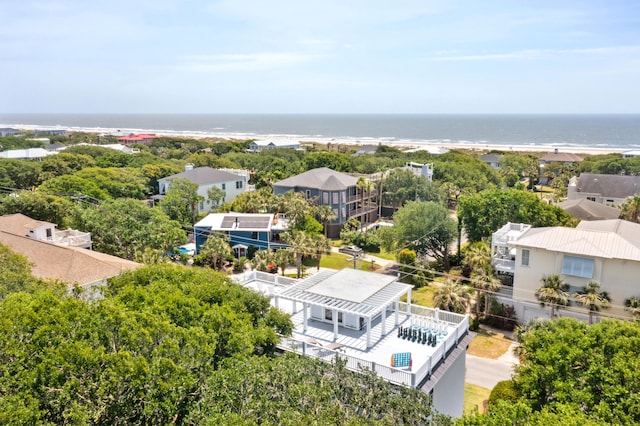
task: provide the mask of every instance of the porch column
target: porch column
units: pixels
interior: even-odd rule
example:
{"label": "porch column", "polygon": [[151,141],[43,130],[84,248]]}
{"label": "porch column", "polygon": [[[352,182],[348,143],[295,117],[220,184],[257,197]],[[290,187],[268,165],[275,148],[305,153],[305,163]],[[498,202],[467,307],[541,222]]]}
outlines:
{"label": "porch column", "polygon": [[337,309],[333,309],[332,312],[333,329],[334,333],[334,341],[337,341],[338,337],[339,324],[338,323],[338,313]]}
{"label": "porch column", "polygon": [[394,301],[395,309],[395,325],[398,326],[399,322],[399,299],[397,299]]}
{"label": "porch column", "polygon": [[367,319],[367,337],[366,342],[367,340],[366,347],[369,348],[371,347],[371,316],[368,316]]}
{"label": "porch column", "polygon": [[387,306],[384,306],[382,312],[382,317],[381,315],[382,321],[382,328],[381,330],[382,336],[383,338],[386,334],[386,314]]}
{"label": "porch column", "polygon": [[308,318],[307,320],[308,303],[304,302],[303,303],[303,330],[306,334],[307,330],[307,326]]}
{"label": "porch column", "polygon": [[410,316],[411,316],[411,287],[408,291],[407,296],[407,315]]}

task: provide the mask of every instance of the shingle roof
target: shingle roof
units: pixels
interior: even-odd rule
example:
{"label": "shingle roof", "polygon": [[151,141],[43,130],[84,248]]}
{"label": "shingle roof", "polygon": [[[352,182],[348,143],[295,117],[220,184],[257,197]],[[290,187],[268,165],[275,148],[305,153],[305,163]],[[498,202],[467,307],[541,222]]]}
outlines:
{"label": "shingle roof", "polygon": [[601,174],[581,173],[577,180],[576,187],[577,192],[600,194],[605,197],[618,198],[625,198],[640,193],[640,176],[628,176]]}
{"label": "shingle roof", "polygon": [[137,268],[143,265],[128,260],[86,249],[60,246],[3,231],[0,231],[0,242],[15,252],[24,255],[32,264],[32,274],[36,277],[44,279],[57,279],[66,283],[84,285],[94,283],[118,275],[123,272]]}
{"label": "shingle roof", "polygon": [[593,220],[616,219],[620,216],[620,210],[614,207],[606,206],[606,205],[585,199],[579,199],[575,200],[568,200],[558,204],[558,206],[576,218],[589,221]]}
{"label": "shingle roof", "polygon": [[0,230],[13,234],[21,236],[26,236],[29,230],[45,224],[49,224],[49,222],[39,221],[19,213],[0,216]]}
{"label": "shingle roof", "polygon": [[540,161],[547,162],[577,162],[582,161],[582,157],[575,154],[569,153],[565,153],[553,152],[555,153],[550,153],[542,157]]}
{"label": "shingle roof", "polygon": [[193,169],[163,178],[169,180],[167,179],[183,178],[187,179],[193,183],[200,185],[225,182],[244,179],[241,176],[228,172],[208,167],[198,167]]}
{"label": "shingle roof", "polygon": [[281,187],[295,188],[297,187],[314,188],[327,191],[332,191],[343,190],[356,185],[358,178],[327,168],[316,168],[300,174],[275,183],[274,186]]}
{"label": "shingle roof", "polygon": [[495,163],[499,162],[502,156],[501,156],[494,154],[485,154],[480,157],[480,160],[484,162],[491,163]]}
{"label": "shingle roof", "polygon": [[516,246],[539,248],[551,251],[594,257],[622,259],[640,261],[640,225],[625,221],[615,220],[606,220],[602,221],[584,221],[576,228],[555,227],[537,228],[532,228],[515,242]]}

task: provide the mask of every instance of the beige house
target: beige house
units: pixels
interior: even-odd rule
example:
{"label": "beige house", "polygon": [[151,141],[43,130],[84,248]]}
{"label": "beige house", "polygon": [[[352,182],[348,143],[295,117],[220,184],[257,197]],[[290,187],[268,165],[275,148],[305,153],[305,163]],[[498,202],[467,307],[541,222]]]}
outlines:
{"label": "beige house", "polygon": [[[537,317],[548,317],[548,310],[542,308],[535,295],[537,289],[541,287],[543,276],[557,274],[569,285],[569,292],[577,293],[591,281],[599,283],[601,291],[606,291],[611,299],[611,307],[604,312],[609,316],[631,318],[630,314],[624,310],[624,303],[626,299],[640,295],[640,226],[632,222],[617,220],[582,221],[577,228],[551,227],[528,229],[510,244],[515,247],[513,293],[517,317],[522,322]],[[558,315],[586,318],[588,313],[578,302],[572,302],[570,306],[559,309]]]}
{"label": "beige house", "polygon": [[106,254],[90,250],[86,247],[87,237],[90,245],[90,235],[81,233],[78,237],[57,238],[54,224],[35,220],[21,214],[0,216],[0,243],[8,247],[13,251],[26,257],[32,265],[31,271],[34,277],[49,280],[58,280],[68,284],[71,290],[75,284],[86,290],[106,284],[107,279],[121,274],[122,272],[138,268],[141,264]]}

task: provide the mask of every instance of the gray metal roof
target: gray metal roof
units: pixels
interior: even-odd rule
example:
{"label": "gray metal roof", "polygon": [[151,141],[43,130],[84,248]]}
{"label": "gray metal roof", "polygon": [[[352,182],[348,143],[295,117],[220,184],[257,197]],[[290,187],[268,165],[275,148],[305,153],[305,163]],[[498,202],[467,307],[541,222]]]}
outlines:
{"label": "gray metal roof", "polygon": [[295,187],[314,188],[327,191],[345,190],[350,187],[356,186],[358,178],[327,168],[317,168],[288,178],[275,183],[274,186],[278,187],[297,188]]}
{"label": "gray metal roof", "polygon": [[[394,301],[409,292],[413,286],[398,282],[396,277],[370,272],[348,269],[337,271],[326,270],[318,272],[312,276],[301,281],[280,293],[279,297],[285,299],[309,304],[327,309],[335,309],[340,312],[353,314],[364,317],[373,317]],[[360,292],[362,297],[357,296]]]}
{"label": "gray metal roof", "polygon": [[193,169],[163,178],[162,179],[168,180],[170,179],[183,178],[187,179],[193,183],[200,185],[226,182],[242,180],[245,178],[244,177],[225,171],[220,170],[209,167],[198,167]]}

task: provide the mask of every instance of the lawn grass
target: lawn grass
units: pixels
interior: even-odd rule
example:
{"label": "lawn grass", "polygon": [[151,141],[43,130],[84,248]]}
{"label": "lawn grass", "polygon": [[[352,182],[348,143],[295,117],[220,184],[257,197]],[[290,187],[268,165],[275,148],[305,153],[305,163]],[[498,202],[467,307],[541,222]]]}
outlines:
{"label": "lawn grass", "polygon": [[[326,268],[340,270],[346,268],[353,268],[352,256],[345,255],[340,253],[330,253],[332,254],[322,256],[320,264],[321,267]],[[371,262],[368,261],[356,260],[357,269],[367,271],[371,271]],[[303,261],[307,269],[316,268],[318,262],[314,259],[310,259]],[[381,267],[378,265],[374,265],[375,270]]]}
{"label": "lawn grass", "polygon": [[491,391],[490,390],[473,384],[465,383],[464,390],[464,401],[463,410],[464,414],[468,414],[473,412],[477,408],[480,413],[484,412],[484,408],[483,402],[488,399]]}
{"label": "lawn grass", "polygon": [[485,358],[496,359],[506,353],[512,341],[504,337],[502,333],[484,330],[479,330],[477,335],[471,342],[467,351],[467,354]]}
{"label": "lawn grass", "polygon": [[[433,293],[435,289],[433,286],[427,286],[412,290],[411,295],[412,300],[412,304],[428,307],[434,308],[435,306],[433,299]],[[406,302],[406,295],[401,300]]]}

